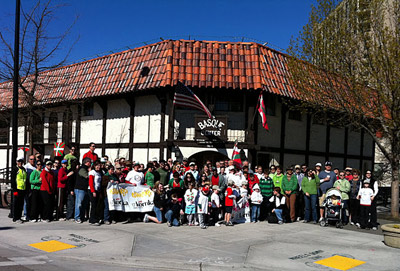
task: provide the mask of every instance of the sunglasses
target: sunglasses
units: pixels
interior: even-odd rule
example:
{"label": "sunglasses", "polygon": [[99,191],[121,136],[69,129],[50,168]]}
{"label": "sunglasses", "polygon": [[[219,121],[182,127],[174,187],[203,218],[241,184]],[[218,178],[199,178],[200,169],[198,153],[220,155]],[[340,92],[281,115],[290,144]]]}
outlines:
{"label": "sunglasses", "polygon": [[344,174],[340,174],[339,176],[344,176],[342,177],[346,176]]}

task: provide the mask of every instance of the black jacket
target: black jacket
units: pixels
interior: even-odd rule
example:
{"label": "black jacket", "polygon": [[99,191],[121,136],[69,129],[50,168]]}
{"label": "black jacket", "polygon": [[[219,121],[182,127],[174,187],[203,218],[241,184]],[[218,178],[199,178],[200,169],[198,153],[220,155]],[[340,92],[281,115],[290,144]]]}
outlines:
{"label": "black jacket", "polygon": [[75,189],[84,190],[88,190],[89,183],[89,179],[88,168],[86,165],[82,165],[79,169],[78,173],[76,177]]}

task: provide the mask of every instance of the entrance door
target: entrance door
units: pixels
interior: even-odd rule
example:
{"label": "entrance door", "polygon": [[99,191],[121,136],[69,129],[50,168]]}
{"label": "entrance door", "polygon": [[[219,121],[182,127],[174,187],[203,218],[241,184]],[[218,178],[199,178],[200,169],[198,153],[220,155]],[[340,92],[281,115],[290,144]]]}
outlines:
{"label": "entrance door", "polygon": [[189,162],[193,161],[197,162],[196,163],[199,167],[205,164],[207,160],[210,160],[213,165],[215,164],[215,162],[227,159],[229,159],[227,156],[221,153],[214,151],[204,151],[202,152],[196,153],[189,157]]}

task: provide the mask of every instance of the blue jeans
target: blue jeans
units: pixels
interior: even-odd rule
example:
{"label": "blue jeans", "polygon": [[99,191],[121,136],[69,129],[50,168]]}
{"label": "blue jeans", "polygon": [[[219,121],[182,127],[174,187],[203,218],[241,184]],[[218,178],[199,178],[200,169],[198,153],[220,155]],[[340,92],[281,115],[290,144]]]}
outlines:
{"label": "blue jeans", "polygon": [[110,221],[110,213],[109,208],[108,197],[104,197],[104,221]]}
{"label": "blue jeans", "polygon": [[166,218],[168,222],[172,223],[173,226],[179,226],[179,222],[177,218],[174,217],[174,214],[172,210],[168,210],[165,215],[165,219]]}
{"label": "blue jeans", "polygon": [[275,209],[275,211],[274,211],[278,220],[279,221],[283,221],[282,214],[282,209]]}
{"label": "blue jeans", "polygon": [[154,210],[156,217],[159,222],[162,222],[163,220],[162,212],[158,207],[154,206]]}
{"label": "blue jeans", "polygon": [[251,222],[257,222],[259,218],[260,214],[260,204],[253,204],[251,208]]}
{"label": "blue jeans", "polygon": [[317,200],[317,195],[310,195],[309,197],[304,194],[305,210],[305,216],[304,218],[306,221],[310,221],[310,209],[312,213],[312,217],[313,221],[317,221],[317,212],[316,208]]}
{"label": "blue jeans", "polygon": [[87,190],[74,189],[75,197],[75,220],[81,219],[79,220],[83,221],[85,217],[85,208],[87,204],[88,196]]}

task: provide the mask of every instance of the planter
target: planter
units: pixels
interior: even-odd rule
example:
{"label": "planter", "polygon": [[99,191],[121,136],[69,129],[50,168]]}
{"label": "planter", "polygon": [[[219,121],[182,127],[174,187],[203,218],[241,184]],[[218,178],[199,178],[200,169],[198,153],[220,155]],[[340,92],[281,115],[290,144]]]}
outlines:
{"label": "planter", "polygon": [[384,235],[384,243],[389,246],[396,248],[400,248],[400,224],[386,224],[381,227],[382,230]]}

